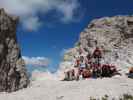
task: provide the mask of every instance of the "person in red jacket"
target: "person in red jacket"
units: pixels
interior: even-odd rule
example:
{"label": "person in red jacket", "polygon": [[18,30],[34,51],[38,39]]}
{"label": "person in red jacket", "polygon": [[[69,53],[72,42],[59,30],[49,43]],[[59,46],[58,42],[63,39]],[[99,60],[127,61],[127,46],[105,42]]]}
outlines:
{"label": "person in red jacket", "polygon": [[95,62],[93,62],[99,66],[100,66],[100,61],[102,57],[102,52],[97,46],[93,53],[93,55],[92,55],[95,60]]}
{"label": "person in red jacket", "polygon": [[92,55],[93,60],[94,58],[93,64],[93,68],[92,66],[93,70],[93,73],[94,77],[101,77],[102,72],[101,65],[100,61],[101,61],[102,56],[102,52],[97,46]]}

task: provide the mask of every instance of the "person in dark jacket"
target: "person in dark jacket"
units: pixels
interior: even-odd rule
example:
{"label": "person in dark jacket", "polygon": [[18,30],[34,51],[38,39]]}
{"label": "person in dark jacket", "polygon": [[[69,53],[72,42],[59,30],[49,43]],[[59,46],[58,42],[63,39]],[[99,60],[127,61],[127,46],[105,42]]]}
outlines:
{"label": "person in dark jacket", "polygon": [[102,71],[100,62],[102,57],[102,51],[98,48],[100,47],[96,47],[96,48],[93,53],[92,56],[93,60],[94,58],[93,65],[93,76],[96,77],[101,77]]}

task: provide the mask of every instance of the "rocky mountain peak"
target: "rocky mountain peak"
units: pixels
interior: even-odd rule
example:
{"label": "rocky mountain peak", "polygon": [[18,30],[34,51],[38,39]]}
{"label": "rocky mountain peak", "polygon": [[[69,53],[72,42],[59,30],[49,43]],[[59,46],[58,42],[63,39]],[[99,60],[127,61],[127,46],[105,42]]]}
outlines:
{"label": "rocky mountain peak", "polygon": [[16,31],[17,25],[19,20],[18,17],[12,16],[5,13],[4,9],[0,9],[0,92],[10,92],[15,91],[19,89],[27,87],[28,83],[29,83],[29,79],[28,78],[26,69],[24,61],[21,57],[20,49],[18,43],[17,44]]}

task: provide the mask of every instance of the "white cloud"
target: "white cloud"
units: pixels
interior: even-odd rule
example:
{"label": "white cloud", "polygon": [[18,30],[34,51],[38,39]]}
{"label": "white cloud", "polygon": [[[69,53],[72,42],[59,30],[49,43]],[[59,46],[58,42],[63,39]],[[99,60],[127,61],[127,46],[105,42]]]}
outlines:
{"label": "white cloud", "polygon": [[77,11],[79,7],[80,9],[80,5],[78,1],[76,0],[68,0],[69,2],[64,3],[59,6],[58,5],[58,10],[63,13],[63,17],[60,19],[64,22],[66,22],[73,21],[75,18],[74,14],[76,13],[76,9]]}
{"label": "white cloud", "polygon": [[23,56],[22,58],[24,59],[26,64],[29,65],[35,66],[38,67],[44,67],[49,66],[47,65],[51,62],[50,61],[48,58],[42,57],[31,57]]}
{"label": "white cloud", "polygon": [[[5,8],[5,9],[8,13],[13,14],[20,16],[21,16],[20,20],[21,19],[23,23],[23,26],[25,26],[25,28],[31,26],[29,27],[34,29],[32,30],[35,30],[41,26],[40,23],[38,13],[41,13],[45,15],[48,12],[52,10],[58,11],[57,12],[61,15],[63,16],[60,16],[60,18],[61,21],[66,22],[73,21],[75,19],[74,16],[76,11],[80,6],[79,2],[77,1],[79,0],[0,0],[0,7]],[[34,25],[33,25],[29,23],[33,23],[34,21]],[[27,20],[30,19],[30,21]],[[29,22],[24,22],[27,21]]]}
{"label": "white cloud", "polygon": [[68,53],[72,52],[73,49],[71,48],[65,49],[67,48],[63,48],[60,53],[61,56],[63,56]]}
{"label": "white cloud", "polygon": [[34,70],[32,73],[31,79],[33,80],[31,81],[44,80],[58,80],[58,79],[57,75],[52,73],[48,71],[44,72],[42,71]]}
{"label": "white cloud", "polygon": [[60,56],[64,56],[68,51],[68,49],[65,49],[63,48],[60,53]]}
{"label": "white cloud", "polygon": [[22,21],[23,28],[25,28],[30,31],[36,31],[40,26],[41,28],[42,23],[40,22],[38,17],[28,17],[30,18],[26,18],[26,19]]}

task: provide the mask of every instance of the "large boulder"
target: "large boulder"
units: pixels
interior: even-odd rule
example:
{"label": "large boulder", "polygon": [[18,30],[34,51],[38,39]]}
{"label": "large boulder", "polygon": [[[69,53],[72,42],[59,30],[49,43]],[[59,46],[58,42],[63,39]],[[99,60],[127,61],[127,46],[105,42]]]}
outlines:
{"label": "large boulder", "polygon": [[26,69],[24,61],[21,57],[20,48],[17,42],[16,35],[16,29],[18,21],[18,17],[12,16],[5,13],[4,9],[0,9],[0,92],[10,92],[15,91],[19,89],[27,87],[28,83],[29,83],[29,79],[28,78]]}

